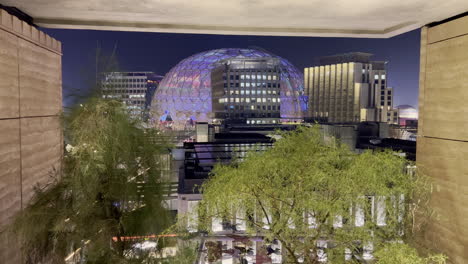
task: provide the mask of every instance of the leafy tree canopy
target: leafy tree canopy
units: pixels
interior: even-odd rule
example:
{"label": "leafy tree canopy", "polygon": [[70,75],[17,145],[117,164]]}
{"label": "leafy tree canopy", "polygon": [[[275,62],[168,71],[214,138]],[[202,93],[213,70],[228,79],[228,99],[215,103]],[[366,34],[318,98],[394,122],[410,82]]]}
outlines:
{"label": "leafy tree canopy", "polygon": [[162,165],[161,156],[168,153],[168,145],[157,130],[140,128],[135,121],[130,118],[124,105],[117,101],[95,97],[88,100],[80,106],[75,107],[64,119],[64,135],[68,143],[66,147],[62,171],[53,176],[53,181],[50,185],[38,187],[36,196],[20,215],[15,224],[15,229],[22,243],[27,263],[39,263],[46,259],[52,263],[63,263],[69,252],[78,251],[87,263],[126,263],[125,255],[131,248],[131,243],[121,238],[126,236],[154,234],[162,231],[168,224],[167,214],[162,202],[164,193],[161,175]]}
{"label": "leafy tree canopy", "polygon": [[358,255],[366,248],[380,249],[386,242],[410,238],[413,227],[412,217],[423,210],[422,201],[414,202],[413,197],[427,192],[428,184],[424,179],[416,174],[411,175],[406,172],[407,160],[389,151],[367,152],[360,154],[352,153],[347,146],[333,140],[326,143],[318,127],[301,127],[295,131],[280,134],[281,137],[270,150],[263,152],[251,152],[245,160],[228,165],[220,164],[214,168],[211,179],[202,186],[203,198],[199,210],[200,228],[210,231],[212,220],[216,218],[237,223],[246,223],[249,234],[263,235],[266,241],[280,240],[287,263],[298,263],[301,258],[306,263],[318,263],[324,240],[327,244],[327,258],[334,263],[345,262],[345,251],[352,255]]}

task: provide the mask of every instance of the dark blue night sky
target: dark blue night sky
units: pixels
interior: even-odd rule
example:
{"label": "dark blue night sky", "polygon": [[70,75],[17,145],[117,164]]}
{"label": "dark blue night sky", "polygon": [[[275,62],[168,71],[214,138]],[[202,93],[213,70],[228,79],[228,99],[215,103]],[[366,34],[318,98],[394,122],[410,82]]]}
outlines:
{"label": "dark blue night sky", "polygon": [[163,75],[167,72],[181,60],[195,53],[207,50],[221,48],[237,48],[260,47],[287,59],[302,71],[304,67],[315,65],[317,57],[355,51],[374,53],[373,60],[388,60],[388,85],[395,88],[395,106],[402,104],[417,106],[418,94],[420,31],[416,30],[388,39],[330,38],[298,37],[275,37],[184,34],[129,32],[107,31],[42,29],[47,33],[62,42],[63,52],[63,78],[64,100],[66,105],[70,102],[68,96],[76,89],[84,90],[90,83],[84,80],[95,72],[96,47],[98,42],[104,54],[110,54],[116,42],[117,44],[117,57],[122,71],[153,71],[159,74]]}

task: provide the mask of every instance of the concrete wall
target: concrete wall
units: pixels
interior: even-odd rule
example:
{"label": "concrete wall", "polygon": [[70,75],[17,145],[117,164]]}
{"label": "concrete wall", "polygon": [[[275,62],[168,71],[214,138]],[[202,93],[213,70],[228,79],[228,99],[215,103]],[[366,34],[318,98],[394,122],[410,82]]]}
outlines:
{"label": "concrete wall", "polygon": [[423,27],[421,35],[421,57],[418,136],[417,153],[417,166],[425,173],[434,179],[434,189],[432,205],[437,211],[437,218],[430,222],[429,228],[424,235],[424,243],[432,248],[442,251],[450,257],[450,262],[459,264],[468,263],[468,97],[468,15],[438,25]]}
{"label": "concrete wall", "polygon": [[47,182],[53,169],[60,169],[62,153],[62,135],[58,116],[62,108],[61,46],[59,42],[4,11],[0,8],[0,263],[21,263],[21,257],[13,236],[4,232],[13,219],[16,213],[26,206],[33,194],[33,188],[37,183],[42,184]]}

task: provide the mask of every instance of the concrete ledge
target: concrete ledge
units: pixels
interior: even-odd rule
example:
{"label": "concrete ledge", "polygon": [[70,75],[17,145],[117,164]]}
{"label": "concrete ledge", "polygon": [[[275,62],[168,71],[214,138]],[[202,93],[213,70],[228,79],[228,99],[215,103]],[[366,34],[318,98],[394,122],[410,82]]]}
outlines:
{"label": "concrete ledge", "polygon": [[11,15],[3,9],[0,9],[0,28],[16,36],[33,43],[44,48],[54,52],[62,56],[61,46],[60,42],[47,35],[43,32],[30,25],[25,22],[20,20],[16,17]]}
{"label": "concrete ledge", "polygon": [[467,32],[468,24],[468,16],[463,17],[446,23],[432,27],[428,28],[428,43],[430,44],[448,39],[468,34]]}

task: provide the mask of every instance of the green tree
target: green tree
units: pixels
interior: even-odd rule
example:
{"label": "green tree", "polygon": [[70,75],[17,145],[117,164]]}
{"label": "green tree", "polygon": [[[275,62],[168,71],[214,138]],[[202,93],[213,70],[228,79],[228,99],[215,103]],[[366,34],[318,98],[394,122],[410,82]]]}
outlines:
{"label": "green tree", "polygon": [[387,244],[381,249],[375,253],[376,260],[376,264],[396,264],[394,263],[403,264],[442,264],[446,263],[447,257],[440,254],[434,255],[424,258],[418,255],[417,251],[405,244],[397,243],[393,243]]}
{"label": "green tree", "polygon": [[168,153],[168,146],[157,130],[140,128],[134,119],[130,118],[124,105],[118,101],[93,97],[73,109],[64,119],[64,136],[69,141],[64,158],[62,171],[54,174],[52,183],[46,186],[38,187],[35,197],[19,216],[15,224],[15,230],[22,244],[22,249],[27,263],[40,263],[46,260],[52,263],[63,263],[67,256],[79,256],[86,263],[126,263],[131,260],[126,258],[132,247],[132,243],[123,238],[127,236],[158,234],[168,225],[168,218],[163,203],[164,189],[161,168],[161,157]]}
{"label": "green tree", "polygon": [[[414,195],[420,196],[428,191],[428,183],[418,174],[409,175],[405,170],[409,162],[389,151],[354,153],[345,145],[333,140],[326,143],[318,127],[309,128],[301,127],[296,131],[280,134],[281,138],[275,144],[273,148],[264,152],[251,152],[245,160],[228,165],[219,164],[214,168],[211,178],[202,187],[203,199],[198,210],[201,229],[209,231],[213,219],[246,224],[248,233],[263,236],[266,241],[280,240],[286,263],[299,263],[301,258],[306,263],[318,263],[324,250],[327,254],[327,259],[333,263],[345,263],[345,255],[356,256],[370,247],[378,251],[387,241],[410,240],[414,227],[412,217],[421,214],[426,214],[422,201],[415,202]],[[358,257],[352,257],[352,261],[359,262]]]}

